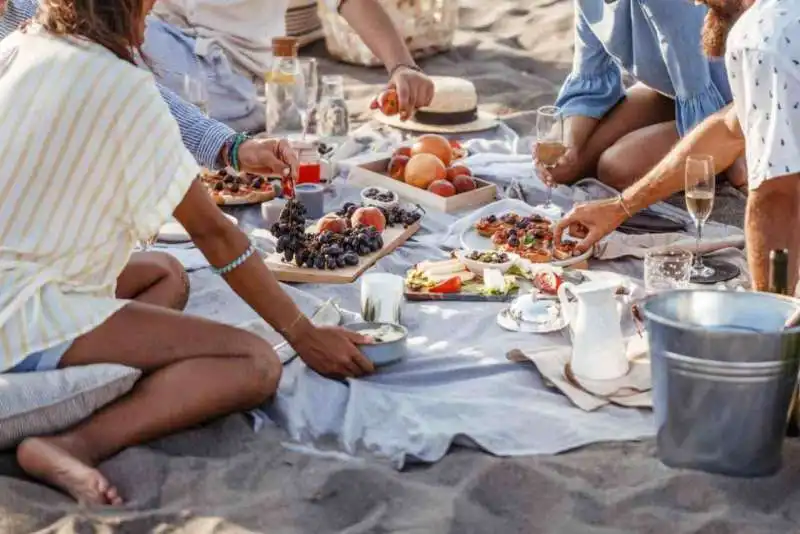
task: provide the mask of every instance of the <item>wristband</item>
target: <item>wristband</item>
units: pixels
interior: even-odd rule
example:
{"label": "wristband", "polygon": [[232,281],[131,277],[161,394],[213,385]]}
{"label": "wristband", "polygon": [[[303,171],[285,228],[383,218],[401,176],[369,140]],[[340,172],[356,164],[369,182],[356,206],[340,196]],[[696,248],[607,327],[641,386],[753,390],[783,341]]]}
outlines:
{"label": "wristband", "polygon": [[220,268],[212,267],[211,268],[212,273],[221,276],[229,273],[239,267],[255,253],[255,247],[251,242],[249,247],[238,257],[228,264]]}
{"label": "wristband", "polygon": [[236,173],[240,172],[239,150],[242,144],[246,141],[250,139],[249,135],[242,133],[238,133],[234,139],[231,147],[229,155],[230,165]]}

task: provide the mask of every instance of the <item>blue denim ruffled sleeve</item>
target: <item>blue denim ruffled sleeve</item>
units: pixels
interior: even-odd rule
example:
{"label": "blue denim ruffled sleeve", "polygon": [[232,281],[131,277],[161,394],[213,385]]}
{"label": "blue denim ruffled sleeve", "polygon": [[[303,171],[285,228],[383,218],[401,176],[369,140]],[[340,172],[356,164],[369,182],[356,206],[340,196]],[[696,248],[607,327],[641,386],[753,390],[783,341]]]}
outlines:
{"label": "blue denim ruffled sleeve", "polygon": [[606,51],[600,40],[595,36],[581,11],[576,9],[575,51],[572,71],[561,87],[556,103],[562,110],[564,116],[587,116],[600,119],[626,95],[620,67]]}

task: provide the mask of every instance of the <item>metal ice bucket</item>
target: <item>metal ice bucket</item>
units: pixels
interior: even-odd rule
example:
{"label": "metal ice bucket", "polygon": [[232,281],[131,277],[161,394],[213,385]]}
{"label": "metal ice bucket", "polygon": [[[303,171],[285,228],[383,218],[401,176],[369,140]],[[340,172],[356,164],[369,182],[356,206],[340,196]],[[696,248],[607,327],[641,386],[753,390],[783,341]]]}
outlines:
{"label": "metal ice bucket", "polygon": [[668,292],[648,297],[641,307],[646,320],[651,358],[658,455],[664,464],[735,476],[751,477],[775,474],[781,467],[781,452],[790,401],[797,379],[800,354],[800,328],[783,330],[784,323],[799,306],[798,301],[770,294],[705,290]]}

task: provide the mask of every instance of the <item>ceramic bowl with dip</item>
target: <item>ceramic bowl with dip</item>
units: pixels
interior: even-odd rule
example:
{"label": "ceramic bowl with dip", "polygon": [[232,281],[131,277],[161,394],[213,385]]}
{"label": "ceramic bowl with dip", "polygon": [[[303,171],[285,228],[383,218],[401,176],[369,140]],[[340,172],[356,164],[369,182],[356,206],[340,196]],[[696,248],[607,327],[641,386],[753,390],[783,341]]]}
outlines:
{"label": "ceramic bowl with dip", "polygon": [[359,350],[371,361],[377,366],[385,365],[401,360],[406,356],[408,331],[404,326],[388,323],[362,322],[344,326],[350,330],[372,338],[373,344],[358,345]]}
{"label": "ceramic bowl with dip", "polygon": [[455,253],[456,258],[470,271],[482,277],[485,269],[495,269],[504,274],[520,259],[518,255],[511,253],[492,250],[485,251],[471,250],[460,250]]}
{"label": "ceramic bowl with dip", "polygon": [[360,194],[363,204],[387,209],[397,205],[400,202],[397,193],[384,188],[372,186],[363,189]]}

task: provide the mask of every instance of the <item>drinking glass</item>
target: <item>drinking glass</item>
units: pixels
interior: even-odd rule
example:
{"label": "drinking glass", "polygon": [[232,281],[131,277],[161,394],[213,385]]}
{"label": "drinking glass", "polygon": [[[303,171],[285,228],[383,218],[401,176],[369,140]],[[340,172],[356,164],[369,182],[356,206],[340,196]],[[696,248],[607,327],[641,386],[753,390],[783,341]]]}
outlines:
{"label": "drinking glass", "polygon": [[[559,159],[565,154],[563,116],[560,108],[553,106],[544,106],[537,109],[536,122],[536,140],[534,148],[534,159],[546,168],[551,169],[555,167]],[[546,200],[545,204],[539,207],[560,217],[562,210],[552,203],[552,187],[548,187]]]}
{"label": "drinking glass", "polygon": [[715,192],[715,170],[713,157],[709,155],[696,155],[687,157],[685,167],[685,197],[687,209],[696,226],[696,251],[691,273],[692,280],[702,283],[710,281],[715,274],[715,269],[704,263],[700,250],[703,227],[713,208]]}
{"label": "drinking glass", "polygon": [[312,58],[298,58],[298,63],[300,72],[297,78],[298,88],[297,86],[296,102],[301,117],[302,125],[302,138],[305,139],[309,124],[311,115],[317,105],[318,93],[318,72],[316,59]]}
{"label": "drinking glass", "polygon": [[675,250],[669,251],[657,251],[647,252],[644,259],[644,272],[645,290],[649,294],[678,289],[688,288],[691,275],[692,255],[689,251]]}
{"label": "drinking glass", "polygon": [[404,286],[404,279],[396,275],[385,273],[371,273],[362,276],[361,295],[362,316],[365,322],[380,322],[400,325],[401,321]]}
{"label": "drinking glass", "polygon": [[344,95],[343,77],[338,75],[327,75],[321,77],[321,96],[317,115],[318,133],[322,138],[340,137],[348,135],[349,130],[349,120],[348,111]]}
{"label": "drinking glass", "polygon": [[205,116],[209,116],[209,110],[207,86],[205,73],[199,68],[197,72],[185,74],[183,80],[183,87],[184,99],[198,108]]}

